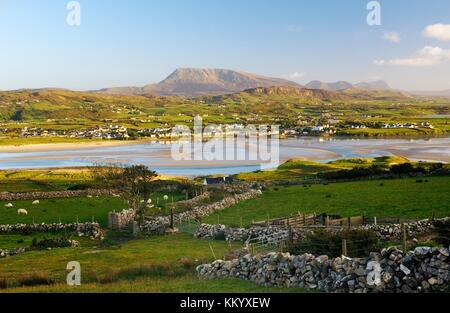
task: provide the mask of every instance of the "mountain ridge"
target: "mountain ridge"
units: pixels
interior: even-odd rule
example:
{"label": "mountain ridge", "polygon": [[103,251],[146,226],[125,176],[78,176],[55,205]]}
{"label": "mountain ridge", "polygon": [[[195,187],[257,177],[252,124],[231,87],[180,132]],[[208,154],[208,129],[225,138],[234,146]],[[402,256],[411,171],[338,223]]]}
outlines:
{"label": "mountain ridge", "polygon": [[156,84],[149,84],[142,87],[119,87],[102,89],[96,92],[112,94],[133,95],[149,95],[172,96],[179,96],[192,97],[208,95],[217,95],[230,94],[253,88],[260,87],[285,86],[302,87],[301,85],[285,79],[270,77],[249,73],[225,69],[207,69],[185,68],[178,68],[162,81]]}

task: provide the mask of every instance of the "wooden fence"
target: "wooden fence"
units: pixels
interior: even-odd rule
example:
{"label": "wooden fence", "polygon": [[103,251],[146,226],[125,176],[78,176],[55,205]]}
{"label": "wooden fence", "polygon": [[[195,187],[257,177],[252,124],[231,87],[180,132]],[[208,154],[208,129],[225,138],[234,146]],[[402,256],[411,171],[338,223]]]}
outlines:
{"label": "wooden fence", "polygon": [[268,219],[264,221],[253,222],[251,226],[273,226],[297,228],[309,226],[343,227],[354,227],[372,224],[399,224],[412,222],[411,220],[399,218],[383,218],[360,216],[348,217],[342,218],[335,215],[320,214],[322,215],[310,214],[303,214],[299,213],[297,215],[284,218]]}
{"label": "wooden fence", "polygon": [[317,224],[317,214],[300,214],[286,218],[270,219],[264,221],[254,222],[253,221],[252,226],[272,226],[291,227],[295,228],[309,226]]}

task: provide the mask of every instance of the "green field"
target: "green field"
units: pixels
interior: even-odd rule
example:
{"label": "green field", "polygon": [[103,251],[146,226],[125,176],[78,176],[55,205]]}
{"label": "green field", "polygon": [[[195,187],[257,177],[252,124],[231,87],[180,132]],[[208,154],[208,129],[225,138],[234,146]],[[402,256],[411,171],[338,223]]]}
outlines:
{"label": "green field", "polygon": [[88,168],[74,168],[74,169],[22,170],[8,170],[0,171],[0,192],[10,192],[14,193],[42,191],[51,191],[84,188],[94,186],[95,182],[92,174]]}
{"label": "green field", "polygon": [[[32,205],[33,200],[21,201],[11,201],[15,208],[6,208],[5,204],[10,202],[0,202],[0,224],[11,224],[22,223],[27,224],[34,223],[56,223],[60,221],[63,223],[72,223],[76,222],[78,217],[79,222],[91,222],[93,219],[101,224],[102,227],[107,226],[107,213],[113,211],[120,211],[128,207],[122,199],[110,197],[96,197],[92,198],[82,197],[76,197],[74,198],[48,199],[40,200],[40,204],[36,205]],[[18,216],[17,211],[20,207],[28,210],[28,216]]]}
{"label": "green field", "polygon": [[[105,246],[96,242],[82,241],[82,248],[66,248],[47,251],[35,251],[4,259],[0,259],[0,280],[5,281],[12,287],[16,286],[20,280],[38,275],[42,277],[48,277],[55,285],[7,289],[13,292],[74,292],[78,291],[97,292],[232,292],[286,292],[288,289],[268,288],[260,287],[248,282],[230,279],[215,281],[199,281],[195,275],[195,267],[199,264],[214,260],[213,252],[216,257],[221,258],[230,250],[230,246],[224,241],[214,241],[196,240],[189,234],[180,234],[171,236],[154,237],[147,239],[130,240],[113,246]],[[64,285],[67,273],[65,269],[68,261],[80,261],[82,273],[82,286],[78,288],[70,288]],[[233,244],[232,249],[240,249],[239,244]],[[302,290],[291,290],[296,293]]]}
{"label": "green field", "polygon": [[259,198],[242,202],[235,206],[219,213],[214,214],[203,220],[203,222],[215,224],[218,220],[223,224],[233,226],[239,226],[241,217],[244,225],[249,225],[254,221],[260,221],[269,218],[285,217],[298,212],[307,213],[333,213],[345,216],[356,216],[361,215],[382,217],[423,218],[431,217],[433,210],[437,216],[450,216],[450,177],[430,177],[424,178],[422,183],[417,182],[417,178],[366,181],[362,181],[324,185],[277,187],[271,187],[263,192],[263,196]]}

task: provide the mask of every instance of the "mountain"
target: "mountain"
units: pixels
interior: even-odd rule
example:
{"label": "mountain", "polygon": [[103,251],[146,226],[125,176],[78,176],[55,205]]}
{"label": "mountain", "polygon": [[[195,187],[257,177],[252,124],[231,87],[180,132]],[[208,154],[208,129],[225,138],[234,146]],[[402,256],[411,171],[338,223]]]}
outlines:
{"label": "mountain", "polygon": [[285,86],[301,87],[301,85],[288,80],[277,78],[267,77],[255,74],[247,73],[224,69],[206,69],[182,68],[176,70],[164,80],[156,84],[150,84],[143,87],[124,87],[104,89],[97,92],[110,94],[129,95],[149,95],[172,96],[179,96],[192,97],[208,95],[219,95],[235,93],[248,89],[260,87]]}
{"label": "mountain", "polygon": [[340,81],[331,83],[326,83],[316,80],[317,81],[312,81],[305,86],[309,89],[318,89],[332,91],[338,91],[347,89],[352,87],[352,84],[348,82],[344,81]]}
{"label": "mountain", "polygon": [[391,90],[390,86],[384,81],[382,80],[376,80],[378,81],[364,82],[358,83],[353,86],[354,87],[361,89],[372,90]]}
{"label": "mountain", "polygon": [[317,81],[312,81],[306,85],[307,88],[312,89],[319,89],[331,91],[341,91],[352,88],[364,89],[365,90],[392,90],[386,82],[381,80],[368,82],[363,82],[355,84],[354,85],[350,83],[345,81],[341,81],[329,83],[327,83],[316,80]]}

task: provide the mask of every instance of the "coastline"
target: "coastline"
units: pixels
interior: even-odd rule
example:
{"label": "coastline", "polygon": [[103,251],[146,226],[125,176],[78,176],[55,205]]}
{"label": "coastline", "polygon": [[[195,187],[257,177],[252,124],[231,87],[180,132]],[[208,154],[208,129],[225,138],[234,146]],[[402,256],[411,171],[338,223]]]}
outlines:
{"label": "coastline", "polygon": [[14,145],[8,145],[0,146],[0,153],[15,153],[36,152],[59,151],[69,150],[76,149],[78,150],[83,149],[88,149],[98,147],[100,148],[105,147],[110,147],[131,145],[143,143],[147,142],[143,140],[133,141],[99,141],[85,142],[87,141],[76,143],[77,142],[63,143],[50,143],[36,144]]}

